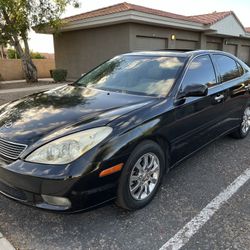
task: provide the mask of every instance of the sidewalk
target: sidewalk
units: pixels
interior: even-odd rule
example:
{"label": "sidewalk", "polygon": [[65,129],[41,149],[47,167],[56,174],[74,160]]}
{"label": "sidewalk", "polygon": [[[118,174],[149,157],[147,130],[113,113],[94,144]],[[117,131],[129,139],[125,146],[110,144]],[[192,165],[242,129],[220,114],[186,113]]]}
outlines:
{"label": "sidewalk", "polygon": [[44,90],[58,87],[63,85],[66,83],[61,83],[57,84],[49,84],[38,86],[29,87],[21,88],[4,89],[2,91],[0,88],[0,94],[11,93],[23,92],[36,90],[40,91],[38,90]]}
{"label": "sidewalk", "polygon": [[[26,81],[25,79],[22,79],[18,80],[12,80],[4,81],[0,81],[1,84],[5,84],[18,83],[25,83]],[[54,80],[51,78],[39,78],[38,81],[41,82],[51,82]]]}
{"label": "sidewalk", "polygon": [[15,249],[7,239],[3,237],[3,236],[0,232],[0,249],[3,250],[15,250]]}

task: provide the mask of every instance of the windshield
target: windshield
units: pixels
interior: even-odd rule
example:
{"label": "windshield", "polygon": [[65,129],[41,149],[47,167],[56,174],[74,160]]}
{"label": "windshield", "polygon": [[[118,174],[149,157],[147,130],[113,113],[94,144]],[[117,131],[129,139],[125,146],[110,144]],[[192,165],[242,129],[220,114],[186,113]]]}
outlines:
{"label": "windshield", "polygon": [[185,58],[179,57],[168,57],[146,56],[139,56],[125,55],[123,56],[118,56],[104,63],[88,73],[78,80],[76,84],[86,87],[111,91],[122,92],[134,94],[159,96],[166,96],[169,92],[175,81],[179,71],[183,66]]}

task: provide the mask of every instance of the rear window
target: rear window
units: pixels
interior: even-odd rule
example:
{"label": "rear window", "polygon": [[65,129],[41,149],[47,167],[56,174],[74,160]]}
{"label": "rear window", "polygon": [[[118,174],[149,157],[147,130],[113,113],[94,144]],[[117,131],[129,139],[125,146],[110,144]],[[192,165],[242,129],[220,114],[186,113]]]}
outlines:
{"label": "rear window", "polygon": [[143,95],[160,96],[166,96],[172,87],[178,75],[178,73],[182,68],[186,59],[181,57],[169,57],[147,56],[133,56],[126,55],[116,57],[106,62],[79,79],[76,83],[82,86],[99,89],[110,91],[120,92]]}
{"label": "rear window", "polygon": [[242,76],[245,72],[244,68],[237,62],[237,64],[239,71],[239,76]]}
{"label": "rear window", "polygon": [[223,55],[214,55],[215,61],[217,65],[219,72],[221,80],[221,82],[225,82],[231,80],[240,76],[240,74],[238,66],[235,60],[227,56]]}

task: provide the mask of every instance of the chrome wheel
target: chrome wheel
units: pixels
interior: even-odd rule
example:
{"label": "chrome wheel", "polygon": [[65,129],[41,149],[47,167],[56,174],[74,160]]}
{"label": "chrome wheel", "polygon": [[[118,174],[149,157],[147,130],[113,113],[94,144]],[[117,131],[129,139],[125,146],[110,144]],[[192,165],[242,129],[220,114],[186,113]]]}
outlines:
{"label": "chrome wheel", "polygon": [[246,108],[244,112],[243,119],[241,126],[242,131],[245,135],[247,133],[250,127],[250,107]]}
{"label": "chrome wheel", "polygon": [[152,193],[156,186],[159,180],[160,172],[160,165],[158,157],[153,153],[147,153],[142,156],[141,156],[132,169],[129,181],[129,189],[132,196],[135,200],[143,200],[145,199]]}

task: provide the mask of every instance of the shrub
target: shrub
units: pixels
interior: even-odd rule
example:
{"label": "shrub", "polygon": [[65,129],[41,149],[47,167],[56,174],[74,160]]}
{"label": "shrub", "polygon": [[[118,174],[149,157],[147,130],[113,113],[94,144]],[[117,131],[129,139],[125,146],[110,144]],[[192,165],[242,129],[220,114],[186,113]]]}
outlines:
{"label": "shrub", "polygon": [[67,74],[67,70],[63,69],[52,69],[54,70],[50,70],[50,74],[56,83],[57,82],[62,82],[66,80]]}
{"label": "shrub", "polygon": [[[17,53],[15,49],[8,49],[7,52],[7,58],[10,59],[20,59],[20,57]],[[32,52],[34,51],[30,52],[30,55],[32,59],[44,59],[47,58],[38,52]]]}
{"label": "shrub", "polygon": [[38,52],[31,52],[30,54],[32,59],[44,59],[47,58]]}
{"label": "shrub", "polygon": [[16,50],[12,49],[8,49],[7,52],[7,58],[10,59],[20,59],[19,55],[17,54]]}

